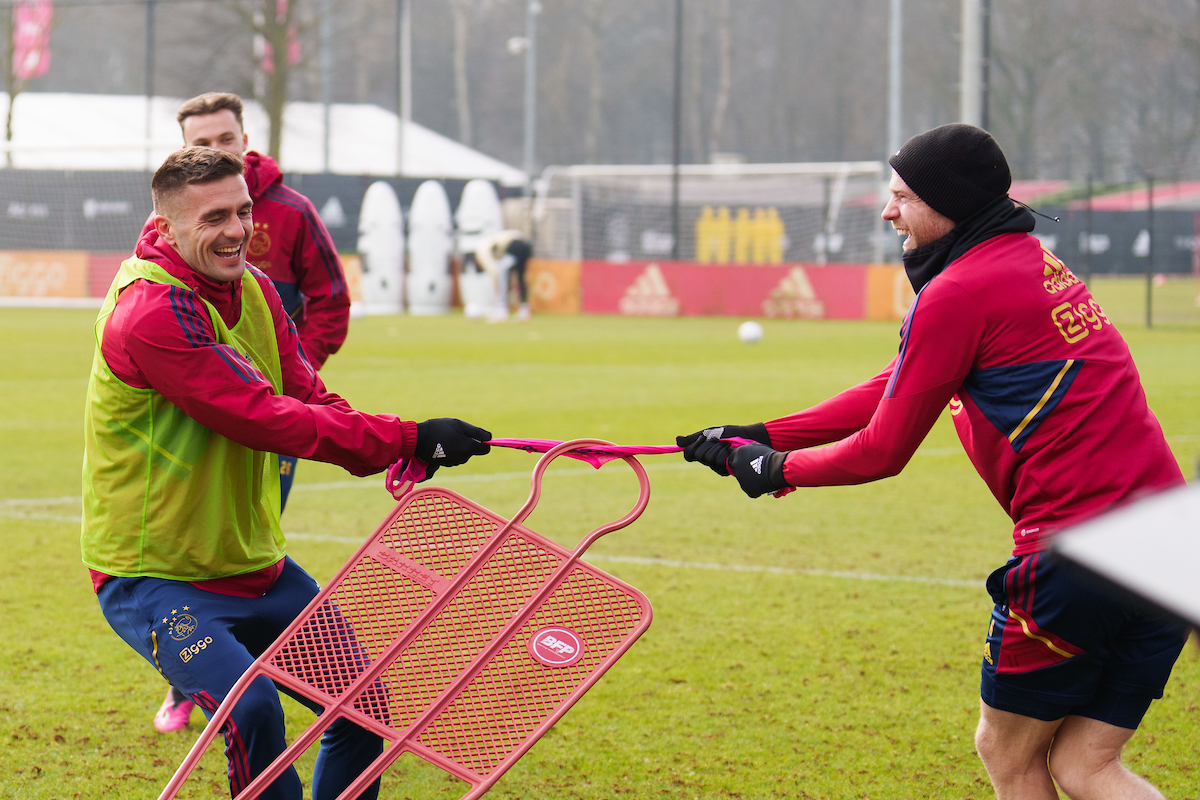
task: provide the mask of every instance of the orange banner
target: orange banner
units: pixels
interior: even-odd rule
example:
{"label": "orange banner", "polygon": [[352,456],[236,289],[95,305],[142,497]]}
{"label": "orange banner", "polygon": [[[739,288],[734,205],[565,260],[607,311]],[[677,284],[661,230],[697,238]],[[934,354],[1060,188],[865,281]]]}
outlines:
{"label": "orange banner", "polygon": [[581,310],[581,267],[580,262],[564,260],[530,259],[526,268],[526,280],[529,296],[530,310],[534,313],[578,314]]}
{"label": "orange banner", "polygon": [[915,296],[907,277],[902,267],[894,265],[880,264],[867,266],[867,319],[878,320],[894,320],[903,319]]}
{"label": "orange banner", "polygon": [[88,273],[88,253],[84,251],[31,250],[27,251],[0,251],[0,296],[13,297],[46,297],[83,298],[89,296]]}
{"label": "orange banner", "polygon": [[362,303],[362,256],[355,254],[340,254],[339,258],[342,264],[349,294],[352,303]]}

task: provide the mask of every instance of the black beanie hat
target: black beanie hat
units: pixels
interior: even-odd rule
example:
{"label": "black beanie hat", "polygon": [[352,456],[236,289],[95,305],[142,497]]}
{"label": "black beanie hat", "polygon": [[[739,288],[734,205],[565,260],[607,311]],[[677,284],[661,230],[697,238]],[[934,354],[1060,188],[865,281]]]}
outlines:
{"label": "black beanie hat", "polygon": [[955,123],[941,126],[910,138],[888,162],[919,198],[936,211],[956,223],[960,223],[997,197],[1006,195],[1011,185],[1011,174],[1005,156],[991,135],[982,129],[969,124]]}

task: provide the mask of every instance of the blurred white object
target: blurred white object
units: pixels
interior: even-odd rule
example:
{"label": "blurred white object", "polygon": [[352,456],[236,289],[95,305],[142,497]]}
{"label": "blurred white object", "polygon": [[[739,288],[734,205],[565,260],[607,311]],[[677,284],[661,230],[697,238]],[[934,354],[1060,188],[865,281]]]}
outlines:
{"label": "blurred white object", "polygon": [[489,181],[478,179],[466,183],[454,217],[456,228],[456,249],[463,265],[459,278],[459,288],[464,307],[464,315],[471,319],[487,318],[494,319],[502,312],[507,313],[499,294],[499,287],[493,264],[477,262],[476,252],[482,242],[503,229],[501,207],[494,186]]}
{"label": "blurred white object", "polygon": [[390,314],[403,312],[403,268],[404,239],[402,211],[398,200],[391,186],[384,181],[376,181],[369,186],[364,196],[359,218],[359,237],[357,246],[362,259],[362,294],[365,314]]}
{"label": "blurred white object", "polygon": [[743,322],[738,328],[738,337],[742,342],[750,344],[759,342],[763,335],[763,329],[760,323],[751,320]]}
{"label": "blurred white object", "polygon": [[454,248],[453,225],[449,202],[441,182],[430,180],[419,185],[409,211],[409,233],[408,238],[409,270],[407,288],[409,312],[415,315],[434,315],[447,313],[450,307],[452,288],[450,261]]}
{"label": "blurred white object", "polygon": [[1058,535],[1051,544],[1054,551],[1099,576],[1195,624],[1200,624],[1200,581],[1196,581],[1196,568],[1200,561],[1200,485],[1191,484],[1154,495],[1081,523]]}

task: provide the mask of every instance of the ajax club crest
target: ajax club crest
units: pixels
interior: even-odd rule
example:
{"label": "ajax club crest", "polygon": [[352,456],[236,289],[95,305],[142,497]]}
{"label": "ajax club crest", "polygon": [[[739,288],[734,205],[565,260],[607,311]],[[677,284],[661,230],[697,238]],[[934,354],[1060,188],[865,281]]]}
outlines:
{"label": "ajax club crest", "polygon": [[[190,608],[184,605],[182,612],[173,608],[168,625],[168,633],[173,640],[182,641],[193,635],[197,629],[198,623],[195,617],[185,612]],[[168,622],[165,618],[163,622]]]}

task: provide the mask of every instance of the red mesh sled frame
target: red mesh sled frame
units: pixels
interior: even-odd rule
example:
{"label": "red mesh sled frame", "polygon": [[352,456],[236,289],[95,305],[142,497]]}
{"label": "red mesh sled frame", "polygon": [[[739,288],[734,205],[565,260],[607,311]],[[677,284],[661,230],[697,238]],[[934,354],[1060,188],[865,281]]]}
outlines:
{"label": "red mesh sled frame", "polygon": [[404,753],[410,752],[472,785],[462,800],[481,797],[628,649],[651,623],[651,604],[641,592],[579,560],[597,538],[633,523],[649,502],[649,482],[644,467],[632,456],[623,457],[639,480],[639,498],[630,513],[589,533],[574,550],[568,550],[521,525],[539,501],[544,470],[556,456],[584,446],[610,443],[592,438],[564,442],[543,455],[533,470],[530,497],[510,522],[446,488],[428,487],[410,492],[295,620],[234,685],[159,798],[173,799],[251,681],[262,675],[323,705],[325,710],[275,761],[237,796],[237,800],[253,799],[314,743],[335,720],[344,717],[382,736],[390,745],[338,799],[354,798]]}

